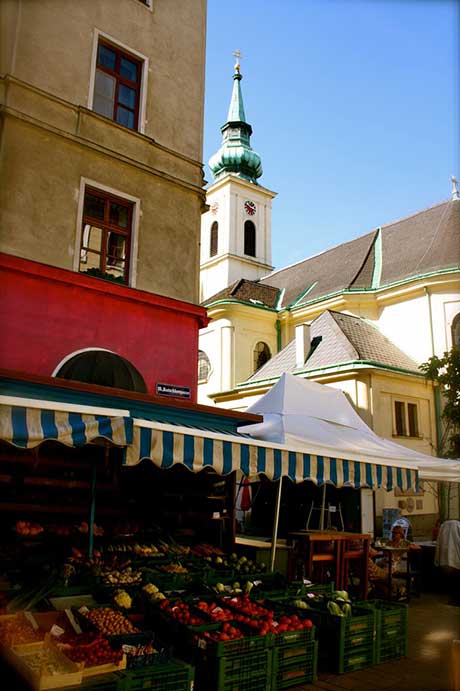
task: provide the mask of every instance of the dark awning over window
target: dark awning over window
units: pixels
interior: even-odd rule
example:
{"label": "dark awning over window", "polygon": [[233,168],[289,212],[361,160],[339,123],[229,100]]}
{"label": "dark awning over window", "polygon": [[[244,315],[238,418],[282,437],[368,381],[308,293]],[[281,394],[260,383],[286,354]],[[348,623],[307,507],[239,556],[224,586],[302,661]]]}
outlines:
{"label": "dark awning over window", "polygon": [[126,359],[112,352],[101,350],[89,350],[75,355],[62,365],[56,376],[62,378],[93,384],[144,393],[148,393],[144,379],[137,369]]}

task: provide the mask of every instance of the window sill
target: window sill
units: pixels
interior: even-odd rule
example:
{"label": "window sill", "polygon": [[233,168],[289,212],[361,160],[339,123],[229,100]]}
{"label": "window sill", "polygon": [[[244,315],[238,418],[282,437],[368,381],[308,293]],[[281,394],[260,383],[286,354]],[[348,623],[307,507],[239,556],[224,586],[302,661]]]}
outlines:
{"label": "window sill", "polygon": [[419,435],[415,436],[407,435],[400,435],[393,433],[392,436],[392,438],[401,439],[412,439],[423,440],[424,437]]}

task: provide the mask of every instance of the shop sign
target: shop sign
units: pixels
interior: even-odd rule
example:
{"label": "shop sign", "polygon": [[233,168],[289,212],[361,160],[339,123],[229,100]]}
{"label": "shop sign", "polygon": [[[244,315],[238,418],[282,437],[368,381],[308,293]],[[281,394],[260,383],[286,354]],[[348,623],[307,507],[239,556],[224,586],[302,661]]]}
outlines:
{"label": "shop sign", "polygon": [[190,387],[172,385],[157,383],[156,386],[156,394],[159,395],[179,398],[190,399],[191,397],[191,391]]}

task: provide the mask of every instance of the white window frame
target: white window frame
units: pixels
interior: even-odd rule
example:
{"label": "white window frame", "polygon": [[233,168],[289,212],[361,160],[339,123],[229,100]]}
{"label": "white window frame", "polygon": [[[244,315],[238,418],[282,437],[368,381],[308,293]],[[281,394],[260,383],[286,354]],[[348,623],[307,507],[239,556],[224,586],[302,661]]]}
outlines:
{"label": "white window frame", "polygon": [[153,11],[153,0],[135,0],[137,3],[142,5],[147,9],[151,11]]}
{"label": "white window frame", "polygon": [[[392,436],[407,439],[418,439],[422,438],[420,427],[420,408],[419,401],[415,400],[410,400],[406,398],[398,396],[394,396],[392,399],[392,428],[393,426]],[[396,403],[401,403],[404,407],[404,418],[406,434],[398,434],[396,420]],[[415,405],[417,418],[416,420],[417,424],[417,435],[411,435],[410,432],[408,408],[409,404]]]}
{"label": "white window frame", "polygon": [[[135,58],[142,62],[142,72],[140,86],[138,123],[137,128],[132,130],[126,127],[128,131],[145,134],[145,127],[147,123],[146,116],[146,108],[147,86],[149,67],[149,61],[148,57],[130,47],[108,34],[96,28],[94,30],[91,67],[89,83],[88,104],[88,109],[93,111],[93,104],[98,46],[101,39],[105,41],[129,55],[130,54]],[[115,124],[120,124],[112,120]]]}
{"label": "white window frame", "polygon": [[135,197],[117,189],[113,188],[91,179],[82,177],[80,180],[80,184],[77,213],[77,223],[74,254],[73,270],[80,274],[80,257],[82,226],[85,190],[90,187],[122,199],[128,201],[133,204],[131,234],[130,261],[128,279],[128,283],[123,285],[136,288],[137,275],[138,234],[141,211],[141,198]]}

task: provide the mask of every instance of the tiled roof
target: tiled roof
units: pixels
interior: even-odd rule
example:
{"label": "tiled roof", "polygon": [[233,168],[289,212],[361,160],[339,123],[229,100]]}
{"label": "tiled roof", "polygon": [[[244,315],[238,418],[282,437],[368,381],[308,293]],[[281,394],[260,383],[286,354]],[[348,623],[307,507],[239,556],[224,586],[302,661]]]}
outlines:
{"label": "tiled roof", "polygon": [[260,285],[270,285],[284,291],[282,308],[297,302],[306,302],[348,289],[371,288],[373,283],[375,262],[381,259],[381,273],[378,288],[418,275],[460,266],[460,201],[447,201],[371,232],[288,267],[271,273],[260,280]]}
{"label": "tiled roof", "polygon": [[[310,334],[312,349],[301,371],[315,370],[356,361],[369,361],[388,367],[418,372],[418,363],[398,348],[371,323],[358,317],[337,312],[326,310],[311,323]],[[247,383],[280,376],[284,372],[300,371],[296,367],[295,338],[291,342],[248,379]]]}
{"label": "tiled roof", "polygon": [[278,288],[245,279],[240,279],[208,299],[202,305],[207,306],[213,303],[222,300],[235,300],[253,305],[256,304],[267,307],[274,308],[277,304],[279,292]]}

